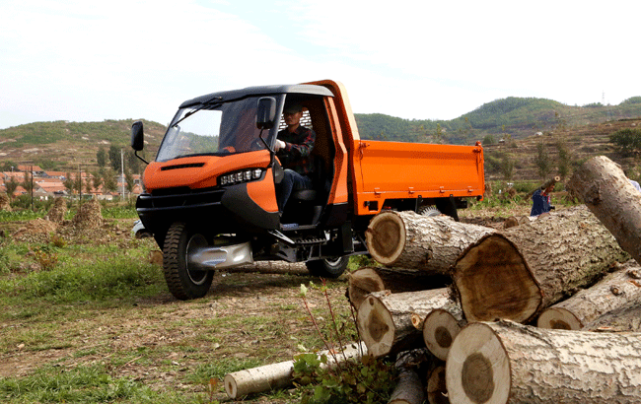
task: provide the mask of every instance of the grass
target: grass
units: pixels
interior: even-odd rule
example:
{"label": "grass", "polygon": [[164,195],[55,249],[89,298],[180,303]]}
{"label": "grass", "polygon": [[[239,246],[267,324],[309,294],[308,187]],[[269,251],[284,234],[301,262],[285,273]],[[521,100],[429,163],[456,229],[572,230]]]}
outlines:
{"label": "grass", "polygon": [[[303,349],[324,349],[323,344],[308,318],[297,295],[298,286],[313,279],[308,274],[234,273],[216,279],[218,290],[199,300],[183,302],[177,301],[168,293],[161,267],[148,262],[149,253],[157,248],[152,239],[134,240],[127,234],[93,241],[91,236],[65,237],[65,242],[55,244],[51,235],[42,241],[23,242],[9,238],[0,239],[0,353],[0,401],[10,403],[92,403],[96,402],[159,403],[214,403],[227,400],[221,379],[231,371],[289,360]],[[345,319],[349,310],[344,296],[345,280],[327,282],[329,291],[338,317]],[[283,403],[299,401],[301,395],[284,390],[248,397],[250,401]],[[324,299],[319,293],[311,301],[324,334],[330,334],[329,316]],[[40,264],[36,251],[44,252],[56,261],[48,268]],[[212,378],[216,387],[210,392]]]}

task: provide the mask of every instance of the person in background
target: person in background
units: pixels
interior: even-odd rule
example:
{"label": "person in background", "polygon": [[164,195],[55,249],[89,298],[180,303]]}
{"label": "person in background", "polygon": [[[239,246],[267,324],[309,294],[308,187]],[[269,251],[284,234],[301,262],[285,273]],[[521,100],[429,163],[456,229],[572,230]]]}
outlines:
{"label": "person in background", "polygon": [[278,132],[275,147],[276,154],[279,159],[284,170],[284,177],[280,184],[276,185],[278,206],[281,215],[286,204],[291,194],[292,190],[312,189],[312,180],[310,176],[313,169],[313,164],[310,154],[314,147],[316,136],[314,131],[299,124],[303,114],[302,105],[296,102],[293,102],[286,105],[283,112],[284,118],[287,128]]}
{"label": "person in background", "polygon": [[534,192],[532,196],[533,204],[530,216],[538,216],[545,213],[549,213],[549,211],[554,209],[554,206],[550,206],[550,194],[554,188],[554,184],[550,184],[547,188],[543,189],[538,189]]}
{"label": "person in background", "polygon": [[628,175],[628,171],[626,170],[624,170],[624,174],[629,181],[637,191],[641,192],[641,187],[639,183],[639,182],[636,181],[629,178]]}

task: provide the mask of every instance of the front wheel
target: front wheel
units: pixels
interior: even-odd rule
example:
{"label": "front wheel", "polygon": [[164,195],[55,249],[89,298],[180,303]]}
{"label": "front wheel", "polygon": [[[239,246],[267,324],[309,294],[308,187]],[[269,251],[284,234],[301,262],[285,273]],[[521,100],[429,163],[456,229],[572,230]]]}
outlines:
{"label": "front wheel", "polygon": [[340,257],[316,260],[306,262],[307,268],[311,275],[327,278],[337,278],[342,275],[347,267],[349,260],[349,256],[342,256]]}
{"label": "front wheel", "polygon": [[185,223],[177,222],[171,225],[164,239],[163,252],[163,268],[164,274],[169,290],[177,299],[184,300],[199,298],[206,295],[212,284],[214,272],[210,270],[202,270],[189,263],[189,255],[198,249],[207,247],[208,243],[205,237],[201,234],[191,230]]}

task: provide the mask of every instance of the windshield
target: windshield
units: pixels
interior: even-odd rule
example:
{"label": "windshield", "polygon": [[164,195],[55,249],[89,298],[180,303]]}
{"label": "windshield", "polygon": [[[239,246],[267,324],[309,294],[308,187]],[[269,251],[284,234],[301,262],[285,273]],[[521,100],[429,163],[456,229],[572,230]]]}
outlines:
{"label": "windshield", "polygon": [[[156,160],[160,162],[182,157],[202,155],[220,155],[246,152],[265,149],[265,145],[259,138],[261,130],[256,128],[256,113],[258,97],[251,97],[229,102],[216,102],[204,107],[200,105],[180,109],[176,115],[163,140]],[[271,131],[265,130],[261,135],[267,142]]]}

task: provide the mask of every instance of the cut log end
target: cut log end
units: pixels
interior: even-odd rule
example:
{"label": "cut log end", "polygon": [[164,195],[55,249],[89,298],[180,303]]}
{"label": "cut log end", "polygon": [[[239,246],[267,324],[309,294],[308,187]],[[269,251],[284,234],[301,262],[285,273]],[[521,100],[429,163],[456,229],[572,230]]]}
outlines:
{"label": "cut log end", "polygon": [[515,246],[503,236],[498,234],[494,234],[486,237],[466,252],[457,262],[454,269],[454,279],[460,294],[462,307],[468,321],[492,321],[498,318],[508,319],[518,322],[525,322],[536,312],[542,300],[538,286],[527,267],[523,258]]}
{"label": "cut log end", "polygon": [[386,307],[376,297],[370,296],[363,301],[359,308],[357,315],[357,320],[363,341],[367,345],[369,353],[375,357],[379,357],[387,355],[391,350],[395,336],[395,330],[393,326],[393,319]]}
{"label": "cut log end", "polygon": [[548,308],[540,315],[537,321],[537,327],[541,328],[552,329],[579,330],[583,328],[582,322],[571,312],[562,308]]}
{"label": "cut log end", "polygon": [[431,373],[428,378],[427,385],[427,395],[429,404],[450,404],[447,392],[446,384],[445,371],[445,366],[441,365],[434,369]]}
{"label": "cut log end", "polygon": [[457,336],[461,329],[456,319],[447,310],[437,309],[427,315],[423,324],[423,336],[425,344],[431,353],[441,360],[445,360],[455,337]]}
{"label": "cut log end", "polygon": [[236,399],[238,396],[238,389],[236,381],[232,375],[228,374],[227,374],[224,379],[224,387],[227,394],[229,398]]}
{"label": "cut log end", "polygon": [[371,220],[366,233],[366,241],[370,254],[375,260],[384,265],[391,265],[396,261],[403,251],[406,234],[405,225],[403,221],[397,214],[390,212],[384,212],[376,216]]}
{"label": "cut log end", "polygon": [[490,327],[481,323],[473,323],[463,329],[455,340],[450,351],[446,364],[446,383],[450,401],[456,403],[507,404],[509,396],[511,379],[508,357],[499,339]]}
{"label": "cut log end", "polygon": [[362,302],[369,293],[384,290],[385,286],[382,280],[375,270],[371,268],[362,268],[349,275],[348,290],[348,295],[351,303],[357,310]]}

